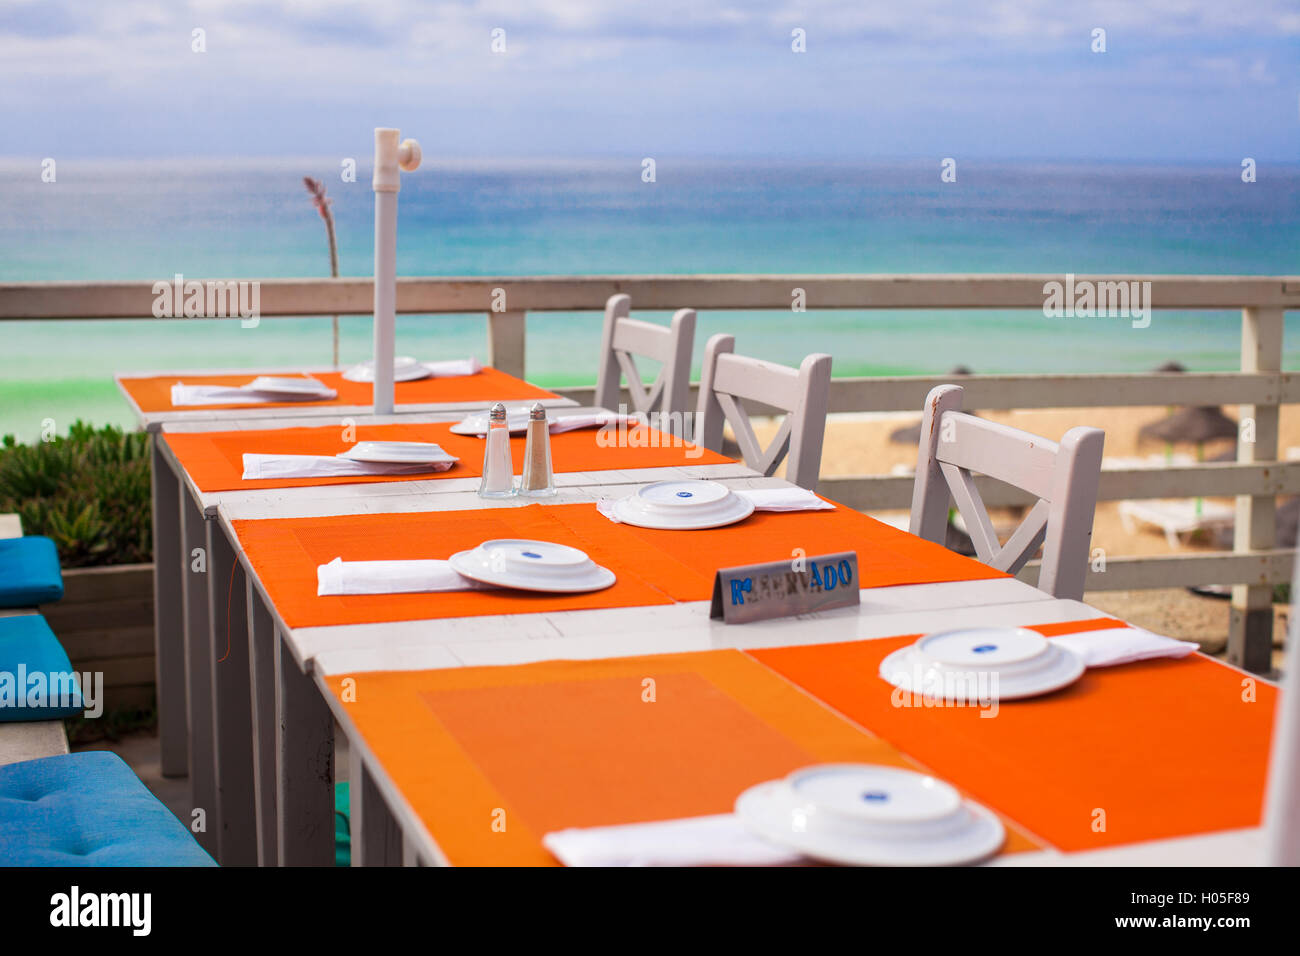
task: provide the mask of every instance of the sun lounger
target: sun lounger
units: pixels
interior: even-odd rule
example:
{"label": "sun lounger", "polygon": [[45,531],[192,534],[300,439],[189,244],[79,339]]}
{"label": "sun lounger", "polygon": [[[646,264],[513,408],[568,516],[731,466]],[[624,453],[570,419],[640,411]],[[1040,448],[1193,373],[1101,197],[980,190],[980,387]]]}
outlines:
{"label": "sun lounger", "polygon": [[1229,506],[1202,500],[1199,507],[1196,499],[1159,499],[1155,500],[1125,500],[1120,502],[1119,511],[1125,530],[1132,532],[1138,523],[1155,525],[1163,531],[1171,548],[1178,548],[1182,545],[1179,536],[1201,530],[1210,530],[1231,525],[1235,518],[1235,509]]}

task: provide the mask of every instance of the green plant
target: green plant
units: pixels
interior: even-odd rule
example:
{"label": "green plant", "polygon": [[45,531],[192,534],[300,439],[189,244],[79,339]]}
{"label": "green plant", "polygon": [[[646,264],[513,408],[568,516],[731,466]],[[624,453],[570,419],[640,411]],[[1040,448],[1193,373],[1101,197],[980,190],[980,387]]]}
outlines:
{"label": "green plant", "polygon": [[42,534],[54,539],[63,567],[143,563],[152,560],[149,436],[142,432],[126,432],[112,425],[97,429],[79,420],[70,427],[68,436],[28,446],[17,443],[11,434],[0,440],[0,513],[17,512],[26,534]]}

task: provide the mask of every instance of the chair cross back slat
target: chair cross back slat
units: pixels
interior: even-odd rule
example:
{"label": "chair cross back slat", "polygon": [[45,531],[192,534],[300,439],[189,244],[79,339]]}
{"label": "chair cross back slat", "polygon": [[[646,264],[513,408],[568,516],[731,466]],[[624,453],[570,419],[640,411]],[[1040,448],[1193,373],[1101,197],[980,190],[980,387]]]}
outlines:
{"label": "chair cross back slat", "polygon": [[[746,465],[770,477],[785,459],[787,463],[786,476],[789,481],[811,490],[817,486],[829,393],[831,356],[823,354],[808,355],[797,369],[734,354],[734,336],[714,335],[706,345],[694,441],[713,451],[721,451],[724,425],[730,423]],[[787,413],[772,441],[765,450],[759,442],[743,402],[748,399],[783,410]]]}
{"label": "chair cross back slat", "polygon": [[[621,388],[625,379],[632,411],[645,416],[657,412],[662,415],[663,427],[675,432],[679,430],[688,410],[690,366],[693,348],[696,314],[691,308],[678,310],[667,327],[630,318],[630,296],[619,294],[607,300],[594,404],[615,411],[619,410]],[[635,361],[637,355],[663,363],[654,381],[647,387]]]}
{"label": "chair cross back slat", "polygon": [[[994,568],[1015,574],[1040,547],[1044,548],[1038,586],[1058,597],[1081,599],[1084,590],[1104,439],[1103,431],[1080,427],[1069,430],[1059,443],[961,412],[962,388],[948,385],[933,389],[926,400],[918,458],[910,527],[913,534],[942,544],[946,539],[950,495],[964,521],[979,559]],[[999,542],[973,476],[981,474],[1026,490],[1039,499],[1004,543]]]}

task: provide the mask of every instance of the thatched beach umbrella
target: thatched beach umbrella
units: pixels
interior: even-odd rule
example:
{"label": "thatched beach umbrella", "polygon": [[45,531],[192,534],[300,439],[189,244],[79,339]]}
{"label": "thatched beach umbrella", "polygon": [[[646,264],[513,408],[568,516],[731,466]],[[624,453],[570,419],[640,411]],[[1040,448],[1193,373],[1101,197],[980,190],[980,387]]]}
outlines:
{"label": "thatched beach umbrella", "polygon": [[1142,426],[1139,432],[1139,439],[1156,439],[1171,444],[1195,444],[1203,453],[1203,445],[1207,442],[1220,439],[1236,438],[1238,431],[1238,423],[1227,416],[1217,406],[1197,406],[1184,408],[1161,420]]}
{"label": "thatched beach umbrella", "polygon": [[[1209,441],[1232,438],[1236,439],[1238,432],[1238,423],[1227,416],[1217,406],[1186,407],[1162,420],[1144,425],[1139,431],[1139,439],[1157,439],[1165,442],[1167,457],[1169,457],[1172,446],[1179,443],[1194,444],[1197,449],[1197,461],[1204,461],[1204,444]],[[1195,500],[1195,510],[1198,518],[1202,513],[1203,499],[1198,495]]]}

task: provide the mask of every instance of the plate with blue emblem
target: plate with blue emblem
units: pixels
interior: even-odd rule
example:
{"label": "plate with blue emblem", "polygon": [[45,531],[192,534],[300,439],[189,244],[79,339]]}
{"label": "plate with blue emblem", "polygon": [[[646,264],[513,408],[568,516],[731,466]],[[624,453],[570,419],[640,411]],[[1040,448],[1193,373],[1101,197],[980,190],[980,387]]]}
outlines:
{"label": "plate with blue emblem", "polygon": [[1027,628],[971,628],[932,633],[887,656],[880,665],[880,676],[895,687],[936,700],[968,706],[1042,695],[1064,688],[1079,679],[1086,668],[1081,656]]}
{"label": "plate with blue emblem", "polygon": [[735,812],[746,828],[764,840],[820,861],[852,865],[915,866],[959,865],[977,862],[994,854],[1005,841],[1005,830],[999,818],[985,807],[964,798],[954,787],[934,777],[901,768],[866,764],[824,764],[800,769],[783,779],[760,784],[742,793],[735,805]]}
{"label": "plate with blue emblem", "polygon": [[572,593],[601,590],[612,586],[616,580],[615,573],[594,563],[584,551],[565,545],[546,541],[522,539],[494,539],[482,543],[475,548],[453,554],[449,559],[450,566],[462,576],[488,584],[521,590],[560,593]]}
{"label": "plate with blue emblem", "polygon": [[617,500],[613,506],[613,514],[621,522],[642,527],[667,530],[697,530],[724,526],[744,520],[754,511],[754,503],[719,482],[704,480],[671,480],[651,483],[641,487],[633,494]]}

